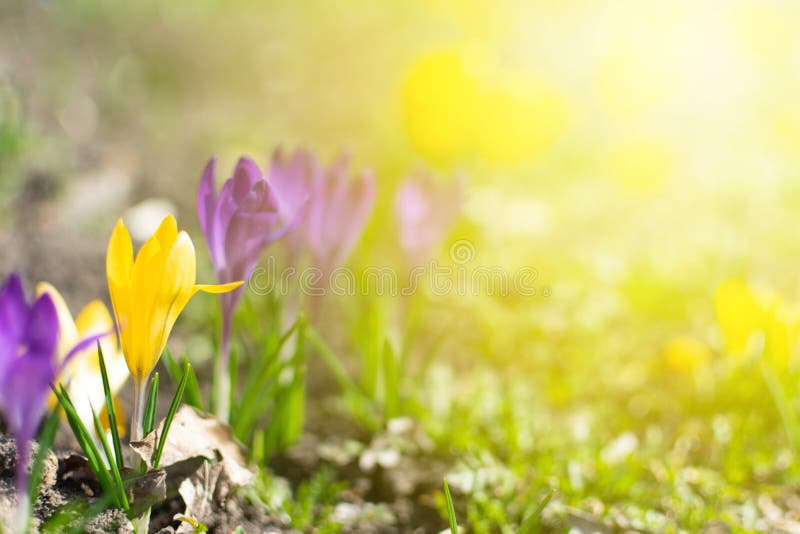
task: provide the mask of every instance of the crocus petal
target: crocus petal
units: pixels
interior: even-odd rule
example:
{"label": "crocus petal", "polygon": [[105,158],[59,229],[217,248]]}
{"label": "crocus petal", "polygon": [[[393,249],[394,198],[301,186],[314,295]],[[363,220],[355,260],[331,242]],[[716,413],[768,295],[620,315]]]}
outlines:
{"label": "crocus petal", "polygon": [[233,185],[231,191],[234,203],[238,204],[242,203],[249,194],[257,182],[262,178],[262,174],[256,163],[251,159],[247,157],[241,157],[237,163],[232,180]]}
{"label": "crocus petal", "polygon": [[26,318],[28,313],[29,307],[26,301],[21,279],[17,273],[13,273],[9,277],[7,281],[0,292],[0,337],[9,341],[18,340],[23,336],[26,325]]}
{"label": "crocus petal", "polygon": [[18,347],[22,340],[27,323],[29,309],[19,275],[15,273],[10,276],[0,291],[0,382],[16,358]]}
{"label": "crocus petal", "polygon": [[228,292],[236,289],[244,284],[244,281],[239,281],[223,284],[199,284],[195,285],[195,292],[201,291],[212,294],[219,294]]}
{"label": "crocus petal", "polygon": [[107,276],[110,296],[114,313],[121,337],[125,336],[125,330],[130,320],[131,284],[134,261],[132,240],[121,218],[117,223],[112,233],[107,251],[106,264]]}
{"label": "crocus petal", "polygon": [[27,346],[30,352],[38,356],[45,356],[49,358],[55,355],[58,342],[59,332],[58,314],[52,299],[50,295],[44,294],[37,299],[33,305],[29,318],[24,337]]}
{"label": "crocus petal", "polygon": [[338,263],[344,261],[351,251],[360,237],[375,201],[375,180],[371,174],[366,173],[360,178],[351,183],[342,205],[342,235],[337,255],[334,261]]}
{"label": "crocus petal", "polygon": [[39,296],[46,294],[50,296],[57,312],[59,327],[59,344],[58,351],[59,357],[63,357],[75,343],[78,339],[78,330],[67,305],[60,293],[50,284],[46,282],[40,282],[36,287],[36,295]]}
{"label": "crocus petal", "polygon": [[0,389],[5,400],[2,407],[8,427],[17,437],[22,436],[32,437],[46,409],[46,401],[50,391],[50,384],[54,381],[56,372],[53,366],[53,353],[37,353],[29,351],[23,354],[14,361],[0,384]]}
{"label": "crocus petal", "polygon": [[72,347],[65,356],[61,366],[61,370],[65,366],[77,355],[91,347],[96,347],[97,343],[103,338],[112,334],[114,331],[108,331],[103,333],[86,337]]}
{"label": "crocus petal", "polygon": [[216,203],[216,192],[214,180],[216,161],[216,157],[212,157],[207,164],[202,175],[198,189],[197,204],[198,217],[203,232],[208,242],[213,240],[212,228],[213,228],[212,220]]}

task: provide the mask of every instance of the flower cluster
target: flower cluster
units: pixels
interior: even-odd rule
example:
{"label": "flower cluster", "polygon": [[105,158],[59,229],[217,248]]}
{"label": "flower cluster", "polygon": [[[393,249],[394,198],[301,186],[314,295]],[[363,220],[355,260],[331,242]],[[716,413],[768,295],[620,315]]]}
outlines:
{"label": "flower cluster", "polygon": [[[369,171],[352,176],[349,156],[343,155],[326,168],[308,151],[298,150],[289,155],[277,149],[264,174],[252,159],[243,156],[218,191],[215,182],[216,159],[211,158],[202,174],[197,193],[197,213],[217,279],[217,286],[196,283],[196,253],[191,239],[170,214],[135,254],[133,241],[121,218],[111,233],[106,256],[107,282],[113,313],[99,300],[93,300],[74,317],[57,289],[45,282],[39,283],[32,304],[27,300],[19,274],[10,275],[0,291],[0,410],[18,445],[17,487],[20,510],[27,512],[29,441],[33,439],[46,412],[56,404],[55,388],[62,407],[67,400],[71,426],[76,416],[86,428],[100,429],[96,409],[113,406],[112,396],[118,394],[130,375],[134,388],[134,409],[130,422],[130,441],[141,440],[153,421],[148,393],[153,373],[179,315],[197,292],[220,294],[222,329],[215,383],[221,385],[216,413],[225,421],[229,415],[228,361],[234,313],[245,291],[243,286],[265,251],[274,242],[284,239],[287,263],[309,262],[326,271],[344,263],[358,242],[375,203],[377,181]],[[411,178],[401,186],[396,205],[402,246],[410,256],[429,255],[456,214],[460,187],[436,186],[428,179]],[[122,469],[109,454],[105,454],[113,469]],[[115,456],[119,458],[118,437],[115,432]]]}

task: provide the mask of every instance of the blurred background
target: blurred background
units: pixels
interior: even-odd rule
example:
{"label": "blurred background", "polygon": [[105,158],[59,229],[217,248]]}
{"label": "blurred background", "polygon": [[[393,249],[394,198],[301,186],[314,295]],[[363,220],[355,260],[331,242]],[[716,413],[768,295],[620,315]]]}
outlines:
{"label": "blurred background", "polygon": [[[397,184],[409,173],[428,168],[443,180],[465,175],[468,183],[460,217],[439,251],[445,260],[452,240],[467,239],[475,246],[474,264],[516,269],[530,265],[538,271],[537,294],[438,298],[431,328],[448,328],[438,383],[490,395],[533,396],[545,408],[535,424],[548,426],[562,408],[571,410],[565,428],[609,437],[632,428],[644,444],[655,420],[666,433],[717,436],[720,414],[772,438],[739,446],[739,453],[764,452],[743,460],[771,464],[785,443],[774,427],[778,417],[763,389],[725,367],[723,335],[715,320],[714,291],[725,280],[737,277],[793,306],[800,292],[795,264],[800,248],[800,3],[779,0],[631,1],[606,2],[550,1],[265,2],[196,0],[172,2],[1,1],[0,12],[0,271],[21,270],[29,280],[48,279],[61,289],[74,309],[105,290],[103,256],[116,217],[147,222],[167,208],[199,239],[194,204],[197,181],[209,156],[216,154],[224,171],[244,152],[266,165],[274,146],[312,148],[327,162],[343,149],[353,152],[354,168],[373,168],[378,180],[378,207],[352,261],[359,265],[390,263],[398,248],[392,209]],[[450,376],[452,367],[474,377],[481,368],[493,372],[476,386]],[[502,376],[515,376],[523,393],[502,389]],[[708,417],[705,431],[684,427],[694,417]],[[754,407],[763,411],[754,420],[737,416]],[[205,274],[210,275],[205,251],[198,247]],[[717,387],[713,376],[736,377]]]}

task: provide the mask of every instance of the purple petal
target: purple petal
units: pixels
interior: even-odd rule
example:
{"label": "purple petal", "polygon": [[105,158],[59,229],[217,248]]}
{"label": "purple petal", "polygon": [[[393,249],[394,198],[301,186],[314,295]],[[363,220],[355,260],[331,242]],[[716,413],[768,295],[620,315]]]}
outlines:
{"label": "purple petal", "polygon": [[212,232],[214,239],[210,244],[211,255],[214,266],[217,271],[224,269],[226,264],[225,251],[225,238],[230,220],[237,208],[232,193],[233,184],[232,180],[228,180],[223,185],[220,191],[212,220]]}
{"label": "purple petal", "polygon": [[0,381],[6,373],[7,368],[11,365],[17,354],[18,348],[22,341],[29,314],[29,310],[19,274],[13,273],[0,291]]}
{"label": "purple petal", "polygon": [[372,173],[365,173],[362,177],[349,184],[346,196],[342,203],[342,211],[340,215],[343,222],[341,230],[340,244],[334,261],[338,264],[344,261],[351,251],[362,234],[366,223],[375,201],[375,181]]}
{"label": "purple petal", "polygon": [[45,293],[36,300],[32,307],[25,333],[25,341],[30,353],[34,355],[53,359],[57,347],[59,332],[59,325],[57,312],[50,295]]}
{"label": "purple petal", "polygon": [[235,168],[232,180],[233,181],[232,192],[233,199],[236,204],[243,202],[255,185],[263,176],[257,164],[251,159],[247,157],[243,157],[239,159]]}
{"label": "purple petal", "polygon": [[199,221],[209,247],[213,239],[213,228],[212,219],[214,215],[217,200],[214,180],[216,161],[216,157],[212,157],[207,164],[201,178],[198,189],[197,204],[197,209]]}
{"label": "purple petal", "polygon": [[0,339],[10,343],[20,340],[23,336],[29,310],[21,280],[19,274],[13,273],[9,277],[0,292]]}
{"label": "purple petal", "polygon": [[86,337],[80,341],[74,346],[72,347],[64,358],[60,365],[60,369],[63,369],[70,361],[74,356],[87,349],[91,346],[96,344],[105,337],[111,335],[115,332],[115,328],[106,332]]}
{"label": "purple petal", "polygon": [[7,424],[14,434],[18,436],[32,436],[43,416],[46,409],[46,403],[49,393],[50,384],[54,382],[56,376],[53,361],[49,358],[50,354],[36,354],[32,352],[28,352],[15,360],[0,384],[0,394],[3,410]]}

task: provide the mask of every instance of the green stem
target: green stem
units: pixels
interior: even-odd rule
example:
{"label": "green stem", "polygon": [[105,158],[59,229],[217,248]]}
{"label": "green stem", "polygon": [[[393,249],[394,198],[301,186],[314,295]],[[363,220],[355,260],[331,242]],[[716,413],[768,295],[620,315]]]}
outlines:
{"label": "green stem", "polygon": [[793,450],[798,451],[798,423],[791,406],[778,377],[770,366],[762,360],[760,364],[761,372],[780,417],[789,442]]}
{"label": "green stem", "polygon": [[212,384],[214,388],[214,393],[213,397],[215,401],[214,412],[218,419],[225,423],[229,423],[230,411],[230,398],[231,394],[230,383],[230,378],[228,362],[229,358],[227,352],[223,353],[223,350],[228,351],[221,346],[220,353],[214,363],[214,372]]}
{"label": "green stem", "polygon": [[[130,441],[139,441],[143,439],[143,420],[145,409],[147,387],[150,380],[149,376],[141,383],[134,383],[134,409],[131,422]],[[136,534],[147,534],[149,530],[150,516],[150,507],[147,510],[133,520],[134,528]],[[146,470],[146,465],[142,467]]]}
{"label": "green stem", "polygon": [[130,441],[139,441],[143,439],[143,421],[145,410],[145,405],[147,398],[146,394],[149,381],[149,375],[141,384],[135,383],[134,386],[134,409],[131,420],[130,437]]}

